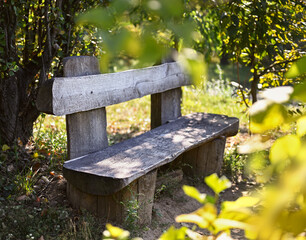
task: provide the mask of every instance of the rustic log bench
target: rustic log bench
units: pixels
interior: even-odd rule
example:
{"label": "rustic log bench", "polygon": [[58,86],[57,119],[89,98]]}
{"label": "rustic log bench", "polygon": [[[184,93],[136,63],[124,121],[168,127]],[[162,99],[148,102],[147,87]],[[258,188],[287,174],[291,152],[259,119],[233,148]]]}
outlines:
{"label": "rustic log bench", "polygon": [[[84,208],[108,221],[123,222],[126,215],[126,203],[130,200],[137,201],[139,205],[138,214],[140,223],[148,224],[151,220],[156,178],[158,168],[172,162],[178,163],[182,162],[183,173],[192,176],[203,177],[220,170],[222,163],[226,137],[232,136],[237,133],[239,125],[238,119],[221,115],[201,113],[196,113],[181,117],[181,86],[190,84],[189,79],[175,62],[153,67],[108,74],[99,74],[98,62],[96,58],[83,56],[66,58],[64,62],[64,78],[56,78],[47,82],[41,89],[38,96],[37,105],[40,111],[56,115],[66,115],[67,127],[67,138],[68,158],[63,167],[63,173],[67,181],[67,195],[72,205],[77,208]],[[151,131],[109,147],[106,132],[106,106],[141,97],[151,94]]]}

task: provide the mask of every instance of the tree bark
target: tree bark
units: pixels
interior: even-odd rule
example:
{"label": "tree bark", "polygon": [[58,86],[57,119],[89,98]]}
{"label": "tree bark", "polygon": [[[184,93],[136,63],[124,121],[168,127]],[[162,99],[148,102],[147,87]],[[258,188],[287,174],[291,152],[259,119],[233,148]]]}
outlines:
{"label": "tree bark", "polygon": [[29,84],[34,78],[35,74],[39,73],[39,66],[32,66],[32,70],[33,71],[29,72],[21,68],[15,75],[5,79],[0,79],[0,144],[12,144],[19,138],[25,144],[32,134],[33,127],[33,123],[39,115],[39,113],[35,105],[35,97],[36,93],[32,91],[29,95]]}

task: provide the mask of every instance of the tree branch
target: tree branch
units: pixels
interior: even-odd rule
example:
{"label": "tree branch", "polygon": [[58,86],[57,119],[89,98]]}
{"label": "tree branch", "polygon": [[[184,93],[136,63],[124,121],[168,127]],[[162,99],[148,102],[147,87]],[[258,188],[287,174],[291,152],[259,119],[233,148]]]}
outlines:
{"label": "tree branch", "polygon": [[268,73],[269,71],[269,70],[273,69],[273,68],[283,64],[287,64],[293,62],[297,60],[296,58],[292,59],[291,59],[280,62],[275,62],[270,65],[257,75],[262,76]]}

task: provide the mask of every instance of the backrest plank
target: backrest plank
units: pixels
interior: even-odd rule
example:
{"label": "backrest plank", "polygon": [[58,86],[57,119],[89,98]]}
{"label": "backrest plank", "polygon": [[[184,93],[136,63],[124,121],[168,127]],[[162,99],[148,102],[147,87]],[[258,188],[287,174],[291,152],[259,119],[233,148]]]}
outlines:
{"label": "backrest plank", "polygon": [[[127,101],[133,99],[142,97],[151,94],[159,93],[191,84],[190,80],[182,71],[177,63],[173,62],[147,68],[126,71],[115,73],[92,75],[76,77],[71,77],[55,78],[51,89],[48,90],[53,93],[37,97],[44,100],[37,101],[38,109],[44,112],[51,113],[55,115],[62,115],[91,110]],[[53,104],[43,104],[50,101]],[[51,97],[52,99],[45,99],[47,97]],[[50,88],[50,84],[46,87]]]}

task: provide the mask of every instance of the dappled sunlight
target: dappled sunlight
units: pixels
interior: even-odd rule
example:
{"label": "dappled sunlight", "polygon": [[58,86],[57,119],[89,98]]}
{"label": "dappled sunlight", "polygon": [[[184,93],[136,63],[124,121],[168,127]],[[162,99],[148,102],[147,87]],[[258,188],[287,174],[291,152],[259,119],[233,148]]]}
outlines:
{"label": "dappled sunlight", "polygon": [[74,177],[74,181],[82,181],[78,178],[86,179],[92,175],[96,176],[97,181],[105,181],[102,179],[112,179],[113,182],[122,181],[129,183],[156,168],[171,162],[183,153],[193,148],[201,145],[214,139],[219,137],[230,136],[236,134],[238,130],[238,119],[219,115],[200,113],[196,113],[182,117],[177,120],[161,126],[154,129],[141,135],[116,144],[101,151],[68,161],[64,165],[65,172],[71,172],[78,177]]}

